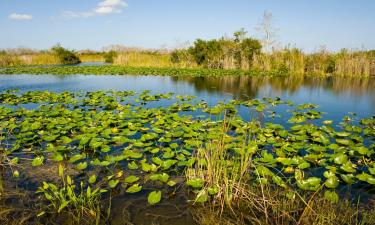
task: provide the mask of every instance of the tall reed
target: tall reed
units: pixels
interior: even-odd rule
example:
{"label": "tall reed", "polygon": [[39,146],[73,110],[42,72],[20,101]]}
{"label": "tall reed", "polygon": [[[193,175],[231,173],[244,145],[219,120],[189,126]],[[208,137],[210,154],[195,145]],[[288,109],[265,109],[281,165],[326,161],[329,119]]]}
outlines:
{"label": "tall reed", "polygon": [[114,64],[119,65],[137,67],[174,67],[173,63],[170,60],[170,56],[171,55],[162,53],[155,52],[155,53],[151,52],[137,51],[131,51],[127,52],[120,52],[114,61]]}

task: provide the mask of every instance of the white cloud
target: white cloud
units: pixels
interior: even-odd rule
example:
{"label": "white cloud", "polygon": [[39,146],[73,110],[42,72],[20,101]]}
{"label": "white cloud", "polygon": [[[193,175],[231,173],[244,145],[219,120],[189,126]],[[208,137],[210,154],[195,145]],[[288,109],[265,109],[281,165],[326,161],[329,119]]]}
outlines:
{"label": "white cloud", "polygon": [[92,12],[80,12],[68,11],[64,11],[62,15],[65,18],[71,18],[69,19],[78,18],[86,18],[94,15],[94,13]]}
{"label": "white cloud", "polygon": [[66,18],[70,19],[77,18],[85,18],[97,15],[105,15],[117,13],[121,13],[123,9],[127,7],[128,5],[125,1],[121,0],[102,0],[102,1],[98,3],[96,7],[92,10],[87,12],[85,12],[63,11],[63,17]]}
{"label": "white cloud", "polygon": [[32,20],[33,18],[33,16],[32,15],[24,14],[13,13],[9,15],[9,19],[16,20],[20,20],[18,21],[25,20]]}

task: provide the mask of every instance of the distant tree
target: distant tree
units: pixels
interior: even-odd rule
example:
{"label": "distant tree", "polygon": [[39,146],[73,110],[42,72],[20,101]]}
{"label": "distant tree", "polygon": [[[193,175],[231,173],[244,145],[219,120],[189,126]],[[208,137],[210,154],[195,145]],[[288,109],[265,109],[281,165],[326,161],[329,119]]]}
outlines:
{"label": "distant tree", "polygon": [[53,53],[57,55],[59,59],[62,64],[77,64],[82,62],[80,60],[73,51],[63,48],[60,44],[57,44],[51,49]]}
{"label": "distant tree", "polygon": [[254,57],[254,55],[259,54],[260,54],[262,47],[262,46],[259,40],[254,39],[250,38],[246,38],[242,40],[240,44],[241,46],[241,52],[243,56],[247,61],[249,65],[249,67],[251,67]]}
{"label": "distant tree", "polygon": [[242,28],[238,31],[234,32],[233,37],[234,35],[234,41],[237,43],[241,42],[242,40],[246,38],[246,34],[249,33],[243,28]]}
{"label": "distant tree", "polygon": [[265,50],[265,51],[269,52],[270,51],[275,47],[276,43],[276,30],[273,26],[272,24],[272,20],[273,16],[272,13],[268,12],[265,11],[263,15],[262,21],[256,29],[260,32],[261,32],[263,36],[262,39],[262,44]]}
{"label": "distant tree", "polygon": [[205,63],[207,59],[208,55],[207,56],[208,46],[207,41],[205,41],[201,39],[197,39],[194,43],[194,46],[189,48],[188,50],[190,54],[191,54],[198,65],[201,65]]}

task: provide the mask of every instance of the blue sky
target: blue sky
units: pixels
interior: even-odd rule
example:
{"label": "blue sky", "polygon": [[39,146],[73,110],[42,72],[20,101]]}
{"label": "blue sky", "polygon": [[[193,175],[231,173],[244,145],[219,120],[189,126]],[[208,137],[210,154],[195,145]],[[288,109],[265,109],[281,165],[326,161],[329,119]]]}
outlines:
{"label": "blue sky", "polygon": [[331,50],[337,50],[342,48],[357,49],[375,49],[375,0],[230,0],[112,0],[0,0],[0,48],[10,48],[22,46],[40,49],[48,48],[59,42],[66,47],[78,50],[87,48],[96,49],[113,44],[150,48],[169,47],[176,47],[187,41],[193,42],[197,38],[211,39],[231,34],[242,27],[246,29],[252,37],[260,37],[259,32],[255,29],[261,21],[263,13],[267,11],[273,14],[273,25],[277,30],[277,39],[283,46],[288,44],[301,48],[306,51],[313,51],[324,45]]}

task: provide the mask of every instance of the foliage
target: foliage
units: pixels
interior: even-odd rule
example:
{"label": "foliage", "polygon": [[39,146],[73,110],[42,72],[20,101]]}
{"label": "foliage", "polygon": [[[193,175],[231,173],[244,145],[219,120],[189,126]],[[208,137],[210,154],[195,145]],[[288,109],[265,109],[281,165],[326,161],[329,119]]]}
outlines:
{"label": "foliage", "polygon": [[249,71],[237,70],[207,69],[203,68],[177,68],[169,67],[165,68],[151,67],[135,67],[123,66],[105,65],[103,66],[90,66],[68,67],[64,67],[54,66],[43,68],[28,67],[24,67],[6,68],[1,71],[2,74],[52,74],[61,75],[74,74],[97,75],[111,74],[112,75],[150,75],[173,76],[179,76],[186,77],[191,76],[200,77],[207,76],[211,77],[226,76],[226,75],[233,76],[239,76],[243,75],[247,76],[260,75],[281,75],[273,72],[268,72],[266,73]]}
{"label": "foliage", "polygon": [[112,50],[107,52],[106,52],[103,54],[104,60],[106,63],[113,63],[115,59],[118,55],[118,53],[116,51]]}
{"label": "foliage", "polygon": [[209,68],[233,68],[231,64],[228,64],[228,61],[235,61],[234,64],[239,69],[250,68],[253,61],[254,55],[259,54],[262,47],[260,41],[250,38],[246,38],[246,33],[243,29],[239,31],[234,33],[234,39],[228,39],[222,38],[218,40],[215,39],[207,41],[198,39],[194,42],[194,46],[189,48],[189,52],[195,60],[197,64]]}
{"label": "foliage", "polygon": [[51,50],[59,59],[61,64],[77,64],[81,62],[74,52],[64,48],[58,44],[51,48]]}
{"label": "foliage", "polygon": [[[65,165],[73,170],[75,175],[64,175],[64,168],[59,166],[59,175],[63,183],[41,180],[39,191],[49,204],[48,208],[57,213],[72,212],[76,215],[97,215],[102,189],[111,190],[111,193],[148,194],[147,200],[151,205],[157,204],[175,190],[175,176],[186,175],[186,181],[180,180],[178,186],[185,184],[194,195],[194,203],[214,205],[220,203],[221,209],[234,207],[240,204],[248,204],[265,210],[264,215],[272,217],[272,206],[279,206],[271,199],[273,195],[292,200],[298,197],[308,203],[320,199],[330,204],[339,204],[348,198],[339,192],[340,188],[351,187],[361,195],[375,185],[374,139],[375,135],[375,117],[364,118],[346,117],[341,121],[325,121],[317,105],[309,103],[297,105],[279,98],[248,99],[231,101],[210,106],[207,102],[198,100],[193,96],[174,95],[170,93],[158,94],[145,91],[138,93],[134,91],[55,92],[43,91],[19,92],[11,90],[0,92],[0,147],[7,154],[3,164],[7,169],[18,168],[18,176],[11,178],[16,182],[28,173],[18,165],[35,170],[49,165]],[[262,119],[255,117],[250,121],[243,119],[237,112],[237,107],[243,107],[253,114],[260,114]],[[273,120],[275,115],[271,112],[273,107],[282,109],[285,126]],[[297,220],[294,213],[283,208],[282,212]],[[148,191],[151,184],[157,184],[158,190]],[[156,103],[166,101],[164,107],[155,107]],[[260,190],[256,196],[247,190]],[[306,213],[300,211],[297,215],[303,218]],[[23,108],[25,104],[32,108]]]}

